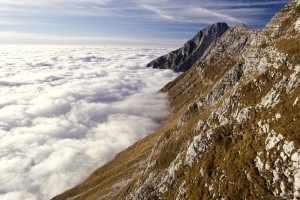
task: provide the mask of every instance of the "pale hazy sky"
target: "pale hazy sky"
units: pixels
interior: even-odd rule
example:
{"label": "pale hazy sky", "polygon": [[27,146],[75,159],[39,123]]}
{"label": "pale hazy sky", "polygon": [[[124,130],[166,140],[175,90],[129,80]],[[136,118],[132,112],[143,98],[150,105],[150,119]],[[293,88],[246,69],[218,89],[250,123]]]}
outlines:
{"label": "pale hazy sky", "polygon": [[119,1],[111,0],[0,0],[0,44],[79,44],[83,45],[100,44],[108,45],[113,44],[154,46],[159,45],[172,45],[176,46],[190,38],[197,32],[210,24],[217,22],[226,22],[231,26],[243,23],[253,28],[263,28],[270,18],[288,2],[287,0],[218,0],[214,1],[208,0],[126,0]]}

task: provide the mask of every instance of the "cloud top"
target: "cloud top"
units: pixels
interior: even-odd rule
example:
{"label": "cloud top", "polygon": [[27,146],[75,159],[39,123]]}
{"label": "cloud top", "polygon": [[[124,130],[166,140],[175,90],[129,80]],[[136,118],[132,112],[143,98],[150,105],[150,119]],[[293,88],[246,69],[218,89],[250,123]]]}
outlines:
{"label": "cloud top", "polygon": [[162,71],[145,68],[146,63],[157,56],[167,52],[167,49],[111,48],[32,48],[0,48],[0,95],[4,98],[0,98],[0,185],[0,199],[48,199],[83,180],[91,172],[111,159],[119,152],[156,129],[160,126],[169,114],[166,95],[157,92],[163,85],[175,78],[178,74],[168,70]]}

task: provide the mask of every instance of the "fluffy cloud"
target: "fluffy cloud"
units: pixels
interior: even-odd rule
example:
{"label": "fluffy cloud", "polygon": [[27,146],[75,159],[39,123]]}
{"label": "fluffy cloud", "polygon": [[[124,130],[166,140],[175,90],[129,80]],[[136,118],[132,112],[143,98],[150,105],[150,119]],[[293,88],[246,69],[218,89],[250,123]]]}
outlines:
{"label": "fluffy cloud", "polygon": [[120,151],[158,128],[168,115],[169,111],[165,94],[157,92],[165,84],[175,78],[178,74],[168,70],[162,71],[144,68],[146,63],[157,56],[167,52],[167,49],[110,48],[26,48],[12,47],[0,50],[0,123],[0,199],[48,199],[70,187],[76,185],[95,169],[104,164]]}

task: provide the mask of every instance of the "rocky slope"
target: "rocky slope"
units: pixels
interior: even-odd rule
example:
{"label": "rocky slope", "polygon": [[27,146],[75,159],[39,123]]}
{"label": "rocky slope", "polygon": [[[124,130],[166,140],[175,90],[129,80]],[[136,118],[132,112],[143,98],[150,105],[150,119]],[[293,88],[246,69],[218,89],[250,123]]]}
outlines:
{"label": "rocky slope", "polygon": [[173,69],[174,71],[178,71],[182,72],[186,71],[191,68],[194,63],[207,51],[216,43],[217,39],[223,35],[230,27],[225,23],[216,23],[202,30],[195,35],[192,39],[185,43],[183,47],[169,53],[154,60],[147,65],[147,67],[150,67],[164,69]]}
{"label": "rocky slope", "polygon": [[83,183],[54,198],[55,199],[186,199],[300,199],[300,50],[300,0],[293,0],[273,18],[266,28],[260,31],[248,29],[244,26],[238,26],[228,30],[208,48],[189,70],[162,89],[169,94],[172,111],[170,118],[163,127],[119,154],[109,163],[98,169]]}

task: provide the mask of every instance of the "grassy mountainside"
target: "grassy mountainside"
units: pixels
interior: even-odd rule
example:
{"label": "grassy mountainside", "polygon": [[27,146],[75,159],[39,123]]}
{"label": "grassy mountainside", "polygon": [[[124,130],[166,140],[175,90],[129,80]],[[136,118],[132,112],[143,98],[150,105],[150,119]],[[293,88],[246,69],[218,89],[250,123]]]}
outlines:
{"label": "grassy mountainside", "polygon": [[275,16],[263,31],[251,30],[244,26],[235,27],[226,31],[210,49],[186,72],[162,89],[169,94],[172,111],[170,118],[163,127],[119,154],[114,160],[97,170],[81,184],[54,198],[55,199],[186,199],[300,199],[300,58],[300,30],[299,26],[300,10],[300,5],[299,1],[294,0]]}

